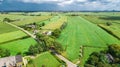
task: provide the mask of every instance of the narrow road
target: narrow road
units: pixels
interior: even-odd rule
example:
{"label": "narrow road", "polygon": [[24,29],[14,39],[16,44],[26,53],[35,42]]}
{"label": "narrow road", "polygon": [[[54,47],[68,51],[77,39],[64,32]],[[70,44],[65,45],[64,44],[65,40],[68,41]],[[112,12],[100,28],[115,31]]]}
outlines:
{"label": "narrow road", "polygon": [[35,39],[36,37],[36,36],[27,31],[20,27],[10,23],[6,22],[8,24],[24,32],[30,36]]}
{"label": "narrow road", "polygon": [[56,55],[56,56],[65,62],[66,62],[67,66],[68,67],[77,67],[77,65],[68,60],[62,56],[57,54]]}

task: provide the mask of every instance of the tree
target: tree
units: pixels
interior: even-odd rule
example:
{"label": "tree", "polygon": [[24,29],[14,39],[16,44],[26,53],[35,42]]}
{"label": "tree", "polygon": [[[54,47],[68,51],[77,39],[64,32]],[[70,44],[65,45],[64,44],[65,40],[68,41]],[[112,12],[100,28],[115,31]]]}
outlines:
{"label": "tree", "polygon": [[61,30],[59,29],[55,29],[52,34],[52,36],[56,37],[57,38],[60,36],[61,32]]}
{"label": "tree", "polygon": [[10,51],[6,49],[0,48],[0,57],[5,57],[10,56]]}
{"label": "tree", "polygon": [[8,18],[4,18],[3,21],[4,22],[10,22],[13,21]]}
{"label": "tree", "polygon": [[106,22],[107,27],[108,26],[112,25],[112,23],[110,22]]}
{"label": "tree", "polygon": [[29,54],[31,55],[35,55],[36,54],[34,48],[34,47],[35,46],[31,45],[28,50]]}

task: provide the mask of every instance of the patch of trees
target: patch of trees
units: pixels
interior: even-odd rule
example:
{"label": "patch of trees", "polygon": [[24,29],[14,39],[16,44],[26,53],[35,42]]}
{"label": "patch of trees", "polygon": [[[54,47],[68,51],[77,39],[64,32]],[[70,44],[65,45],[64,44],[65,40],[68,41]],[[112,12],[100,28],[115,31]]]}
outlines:
{"label": "patch of trees", "polygon": [[28,50],[28,54],[31,55],[35,55],[45,51],[52,50],[54,52],[61,53],[59,52],[63,51],[63,49],[61,45],[61,44],[56,41],[54,41],[56,40],[46,35],[40,34],[36,34],[37,40],[39,43],[40,44],[35,45],[31,45]]}
{"label": "patch of trees", "polygon": [[69,16],[79,16],[79,14],[72,14]]}
{"label": "patch of trees", "polygon": [[112,23],[110,22],[106,22],[107,27],[108,26],[112,25]]}
{"label": "patch of trees", "polygon": [[12,22],[14,21],[8,18],[4,18],[3,21],[4,22]]}
{"label": "patch of trees", "polygon": [[11,56],[10,55],[10,51],[6,49],[2,48],[0,48],[0,58],[3,57]]}
{"label": "patch of trees", "polygon": [[58,38],[59,37],[61,33],[61,29],[56,29],[52,32],[52,36],[55,36],[53,37]]}
{"label": "patch of trees", "polygon": [[28,54],[31,55],[35,55],[40,53],[43,52],[43,49],[40,44],[35,44],[37,45],[31,45],[28,50]]}
{"label": "patch of trees", "polygon": [[4,17],[3,22],[10,22],[19,21],[20,19],[13,20],[9,18],[5,18]]}
{"label": "patch of trees", "polygon": [[109,49],[98,52],[93,52],[89,57],[84,66],[85,67],[118,67],[118,66],[120,63],[120,45],[117,45],[116,44],[108,46],[108,48]]}
{"label": "patch of trees", "polygon": [[65,22],[61,25],[60,29],[62,30],[65,29],[66,25],[67,27],[67,22]]}

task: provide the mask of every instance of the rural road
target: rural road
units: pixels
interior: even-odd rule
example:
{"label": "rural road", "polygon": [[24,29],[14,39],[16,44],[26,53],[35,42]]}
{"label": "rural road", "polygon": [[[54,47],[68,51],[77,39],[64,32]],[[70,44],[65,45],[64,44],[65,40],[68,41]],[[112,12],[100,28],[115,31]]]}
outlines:
{"label": "rural road", "polygon": [[36,37],[36,36],[27,31],[20,27],[10,23],[6,22],[8,24],[24,32],[30,36],[35,39]]}
{"label": "rural road", "polygon": [[68,67],[77,67],[77,65],[68,60],[62,56],[57,54],[56,55],[56,56],[65,62],[66,62],[67,66]]}

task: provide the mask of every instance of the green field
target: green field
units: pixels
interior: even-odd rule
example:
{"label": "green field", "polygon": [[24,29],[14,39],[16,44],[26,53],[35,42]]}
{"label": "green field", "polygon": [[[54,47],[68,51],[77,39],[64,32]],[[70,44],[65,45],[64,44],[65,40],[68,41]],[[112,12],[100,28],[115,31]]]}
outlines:
{"label": "green field", "polygon": [[24,19],[19,21],[13,22],[12,23],[18,26],[19,26],[32,23],[37,22],[35,23],[42,21],[52,18],[52,16],[34,16],[28,19]]}
{"label": "green field", "polygon": [[0,23],[0,34],[7,33],[15,31],[19,30],[5,23],[1,22]]}
{"label": "green field", "polygon": [[[42,53],[33,60],[33,64],[28,65],[28,67],[32,67],[36,66],[34,67],[42,67],[43,64],[45,67],[59,67],[61,64],[57,61],[55,57],[53,56],[48,52],[43,52],[45,53]],[[33,66],[33,65],[34,65],[34,66]]]}
{"label": "green field", "polygon": [[[86,16],[86,15],[81,15],[84,18],[92,22],[92,23],[95,23],[95,24],[99,25],[108,31],[112,32],[112,35],[115,35],[118,38],[120,39],[120,15],[119,14],[118,15],[114,15],[114,16],[102,16],[98,14],[98,15],[93,15],[91,14],[91,15],[88,15]],[[107,22],[111,23],[112,25],[109,26],[106,25]],[[96,13],[97,14],[97,13]],[[107,13],[106,14],[107,14]],[[119,16],[118,16],[119,15]]]}
{"label": "green field", "polygon": [[52,29],[52,30],[60,28],[63,23],[66,22],[67,22],[67,17],[64,16],[62,17],[56,21],[50,23],[42,27],[42,29],[46,29],[44,30],[48,29]]}
{"label": "green field", "polygon": [[100,28],[94,24],[80,17],[76,16],[77,17],[69,17],[68,20],[68,24],[66,28],[64,29],[66,30],[63,30],[61,35],[59,39],[57,41],[61,43],[66,51],[66,56],[69,60],[73,61],[79,58],[79,53],[80,47],[81,45],[85,46],[100,47],[107,47],[107,44],[112,44],[116,43],[116,44],[120,42],[115,38],[109,34],[105,31]]}
{"label": "green field", "polygon": [[26,39],[21,39],[9,42],[8,43],[0,44],[0,47],[5,48],[9,50],[10,50],[11,54],[11,55],[15,55],[19,52],[23,53],[27,51],[30,45],[34,45],[38,43],[33,39],[31,38],[24,38]]}
{"label": "green field", "polygon": [[13,40],[21,38],[28,36],[28,35],[23,32],[19,30],[19,31],[10,32],[8,33],[0,34],[0,39],[1,37],[0,42],[1,43]]}

